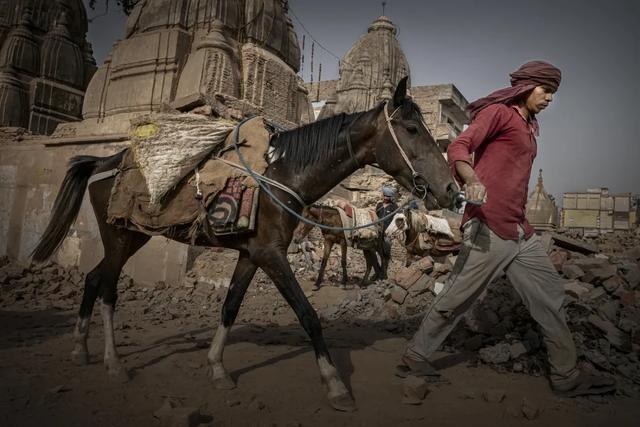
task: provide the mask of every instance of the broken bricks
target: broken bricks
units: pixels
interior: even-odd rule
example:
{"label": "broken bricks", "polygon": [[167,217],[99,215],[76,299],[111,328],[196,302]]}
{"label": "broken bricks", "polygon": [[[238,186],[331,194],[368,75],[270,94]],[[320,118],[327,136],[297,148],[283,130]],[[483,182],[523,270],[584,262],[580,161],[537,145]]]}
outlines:
{"label": "broken bricks", "polygon": [[510,360],[511,356],[511,348],[509,344],[505,343],[500,343],[493,346],[483,348],[479,350],[480,359],[484,362],[488,364],[499,364],[504,363]]}
{"label": "broken bricks", "polygon": [[483,391],[482,394],[483,399],[487,402],[492,403],[498,403],[502,402],[505,398],[507,393],[503,390],[499,389],[489,389]]}
{"label": "broken bricks", "polygon": [[406,404],[414,405],[418,405],[422,403],[427,394],[429,390],[426,381],[422,378],[412,375],[408,375],[403,381],[403,395],[402,402]]}
{"label": "broken bricks", "polygon": [[161,427],[197,427],[201,422],[201,416],[199,408],[189,407],[183,407],[174,399],[166,398],[161,408],[154,412],[153,416],[159,420]]}

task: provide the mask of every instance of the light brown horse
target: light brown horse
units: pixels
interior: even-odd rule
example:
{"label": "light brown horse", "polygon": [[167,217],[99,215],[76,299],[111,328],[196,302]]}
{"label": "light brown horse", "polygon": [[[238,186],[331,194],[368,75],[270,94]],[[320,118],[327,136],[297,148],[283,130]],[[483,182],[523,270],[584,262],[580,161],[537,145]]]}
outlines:
{"label": "light brown horse", "polygon": [[414,260],[428,256],[440,258],[450,254],[456,255],[459,251],[461,246],[461,237],[459,234],[459,222],[449,221],[452,231],[458,237],[450,238],[436,235],[425,230],[427,213],[414,209],[405,209],[395,215],[385,233],[388,237],[397,239],[404,247],[406,251],[406,255],[405,266],[409,266]]}
{"label": "light brown horse", "polygon": [[[265,176],[287,186],[308,205],[318,200],[349,175],[365,165],[376,163],[402,186],[425,200],[427,208],[452,205],[457,195],[457,189],[444,158],[425,126],[418,106],[406,97],[406,77],[397,86],[393,99],[365,112],[347,115],[342,114],[276,135],[270,141],[272,154]],[[236,385],[222,363],[224,346],[246,291],[257,269],[263,269],[292,308],[311,340],[330,404],[338,410],[354,410],[355,404],[332,361],[324,339],[318,316],[301,289],[287,259],[287,249],[303,208],[293,195],[279,188],[271,187],[272,197],[264,188],[260,193],[258,214],[255,231],[247,234],[206,237],[203,233],[195,241],[196,245],[232,248],[239,252],[239,257],[222,310],[221,322],[215,334],[208,356],[212,380],[216,387],[228,389]],[[126,261],[149,240],[150,236],[137,231],[116,227],[107,223],[107,207],[115,178],[111,177],[88,184],[91,175],[118,169],[123,157],[122,152],[107,158],[83,156],[73,158],[55,202],[50,222],[33,254],[34,261],[43,261],[49,258],[61,244],[78,214],[87,186],[104,246],[104,257],[86,277],[83,297],[74,333],[75,345],[71,359],[80,364],[86,364],[89,359],[87,340],[91,315],[97,297],[101,297],[105,339],[104,362],[109,376],[126,376],[126,370],[116,350],[113,326],[113,316],[116,304],[118,277]],[[189,244],[189,225],[172,227],[164,236]],[[182,183],[188,186],[189,175]]]}
{"label": "light brown horse", "polygon": [[[369,283],[368,279],[372,268],[376,271],[373,280],[385,279],[389,260],[384,256],[384,235],[381,224],[376,224],[375,226],[378,236],[375,240],[357,243],[358,248],[362,250],[366,263],[365,273],[359,285],[363,286]],[[348,280],[347,269],[347,239],[343,230],[336,230],[321,228],[324,242],[323,256],[317,278],[314,285],[315,290],[319,289],[323,281],[324,273],[332,248],[336,244],[340,244],[341,250],[342,284],[346,284]],[[334,207],[318,205],[313,205],[304,209],[303,213],[304,217],[322,225],[339,228],[344,226],[338,210]],[[313,224],[305,222],[300,225],[294,234],[294,243],[300,243],[310,232],[314,228]],[[376,254],[380,255],[382,267],[379,262]]]}

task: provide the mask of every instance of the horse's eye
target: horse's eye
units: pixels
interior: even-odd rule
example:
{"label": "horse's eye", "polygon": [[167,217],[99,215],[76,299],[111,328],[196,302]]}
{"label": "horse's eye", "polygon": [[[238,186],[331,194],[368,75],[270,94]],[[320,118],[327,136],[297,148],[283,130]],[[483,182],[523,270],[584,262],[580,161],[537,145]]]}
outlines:
{"label": "horse's eye", "polygon": [[417,134],[418,132],[418,127],[415,125],[409,125],[406,127],[408,132],[412,134]]}

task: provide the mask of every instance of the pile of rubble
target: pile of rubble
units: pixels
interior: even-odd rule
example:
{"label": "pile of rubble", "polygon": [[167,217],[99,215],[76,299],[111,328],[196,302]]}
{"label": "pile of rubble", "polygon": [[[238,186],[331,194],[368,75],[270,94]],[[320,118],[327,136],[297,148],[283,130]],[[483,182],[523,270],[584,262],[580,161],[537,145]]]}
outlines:
{"label": "pile of rubble", "polygon": [[[64,267],[50,262],[45,264],[24,266],[9,262],[5,257],[0,262],[0,307],[33,310],[55,309],[65,311],[78,309],[82,298],[85,275],[75,267]],[[181,286],[169,285],[162,282],[144,286],[135,283],[128,275],[122,274],[118,283],[118,306],[131,307],[145,319],[161,321],[193,316],[202,317],[210,317],[213,312],[218,314],[226,289],[218,289],[210,283],[202,282],[198,283],[189,275]],[[126,304],[133,300],[137,304]]]}
{"label": "pile of rubble", "polygon": [[[604,371],[616,376],[622,392],[628,396],[640,397],[640,362],[638,354],[640,349],[640,250],[637,237],[630,235],[613,235],[603,236],[593,243],[577,240],[558,234],[542,236],[548,246],[551,260],[561,275],[567,279],[565,286],[567,319],[575,340],[581,363],[585,369]],[[500,370],[540,375],[546,371],[547,356],[537,324],[530,316],[517,293],[504,276],[491,285],[482,300],[477,302],[465,317],[465,321],[446,342],[445,350],[456,351],[478,351],[478,361],[491,365]],[[443,263],[433,263],[428,258],[396,275],[390,293],[391,301],[397,304],[396,310],[409,314],[423,310],[422,301],[415,298],[426,290],[438,293],[453,260]]]}
{"label": "pile of rubble", "polygon": [[[633,235],[606,235],[590,241],[573,239],[564,235],[543,235],[554,267],[567,279],[565,287],[568,320],[583,367],[606,372],[616,376],[624,394],[640,398],[640,239]],[[435,297],[442,289],[455,262],[454,256],[436,260],[426,257],[404,268],[401,250],[394,244],[394,256],[389,272],[390,279],[361,287],[357,284],[364,271],[364,259],[360,251],[348,250],[349,281],[346,286],[340,284],[339,249],[335,250],[327,267],[325,286],[316,292],[309,290],[318,273],[301,252],[288,254],[293,270],[323,320],[357,324],[363,322],[410,336]],[[543,375],[546,371],[547,358],[539,328],[504,275],[490,286],[482,299],[475,304],[445,343],[443,350],[477,352],[475,363],[486,363],[501,371]],[[180,284],[157,283],[142,286],[123,274],[118,283],[119,305],[132,310],[136,316],[157,323],[178,318],[218,318],[236,259],[235,252],[214,249],[205,251],[197,257]],[[42,309],[77,310],[82,296],[85,275],[75,268],[66,268],[53,264],[18,266],[0,257],[0,307]],[[245,298],[241,315],[243,322],[295,322],[290,308],[264,273],[259,270]],[[319,232],[311,235],[311,244],[321,253],[322,239]]]}
{"label": "pile of rubble", "polygon": [[1,258],[0,263],[0,306],[6,307],[11,306],[31,309],[54,308],[62,310],[70,309],[74,303],[79,302],[84,276],[77,268],[66,268],[50,263],[41,265],[23,266],[9,262],[8,258]]}

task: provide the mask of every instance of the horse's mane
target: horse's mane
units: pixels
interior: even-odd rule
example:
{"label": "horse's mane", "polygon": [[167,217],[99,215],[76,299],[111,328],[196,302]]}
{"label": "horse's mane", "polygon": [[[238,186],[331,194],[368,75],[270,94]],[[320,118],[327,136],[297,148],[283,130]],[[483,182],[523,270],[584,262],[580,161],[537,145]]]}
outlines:
{"label": "horse's mane", "polygon": [[[344,142],[344,137],[341,137],[341,131],[368,113],[382,109],[385,103],[380,103],[370,111],[347,114],[343,113],[286,131],[275,134],[271,139],[270,145],[273,149],[270,156],[275,159],[286,158],[287,162],[293,166],[295,171],[299,172],[310,166],[329,159]],[[410,119],[416,114],[422,114],[419,108],[410,98],[406,98],[400,107],[399,116],[404,119]]]}
{"label": "horse's mane", "polygon": [[366,113],[362,112],[350,114],[343,113],[286,131],[275,134],[271,139],[270,144],[273,149],[271,156],[277,159],[284,157],[289,164],[293,165],[297,172],[307,167],[328,159],[336,150],[339,146],[341,141],[339,137],[341,130],[346,126],[352,123]]}

